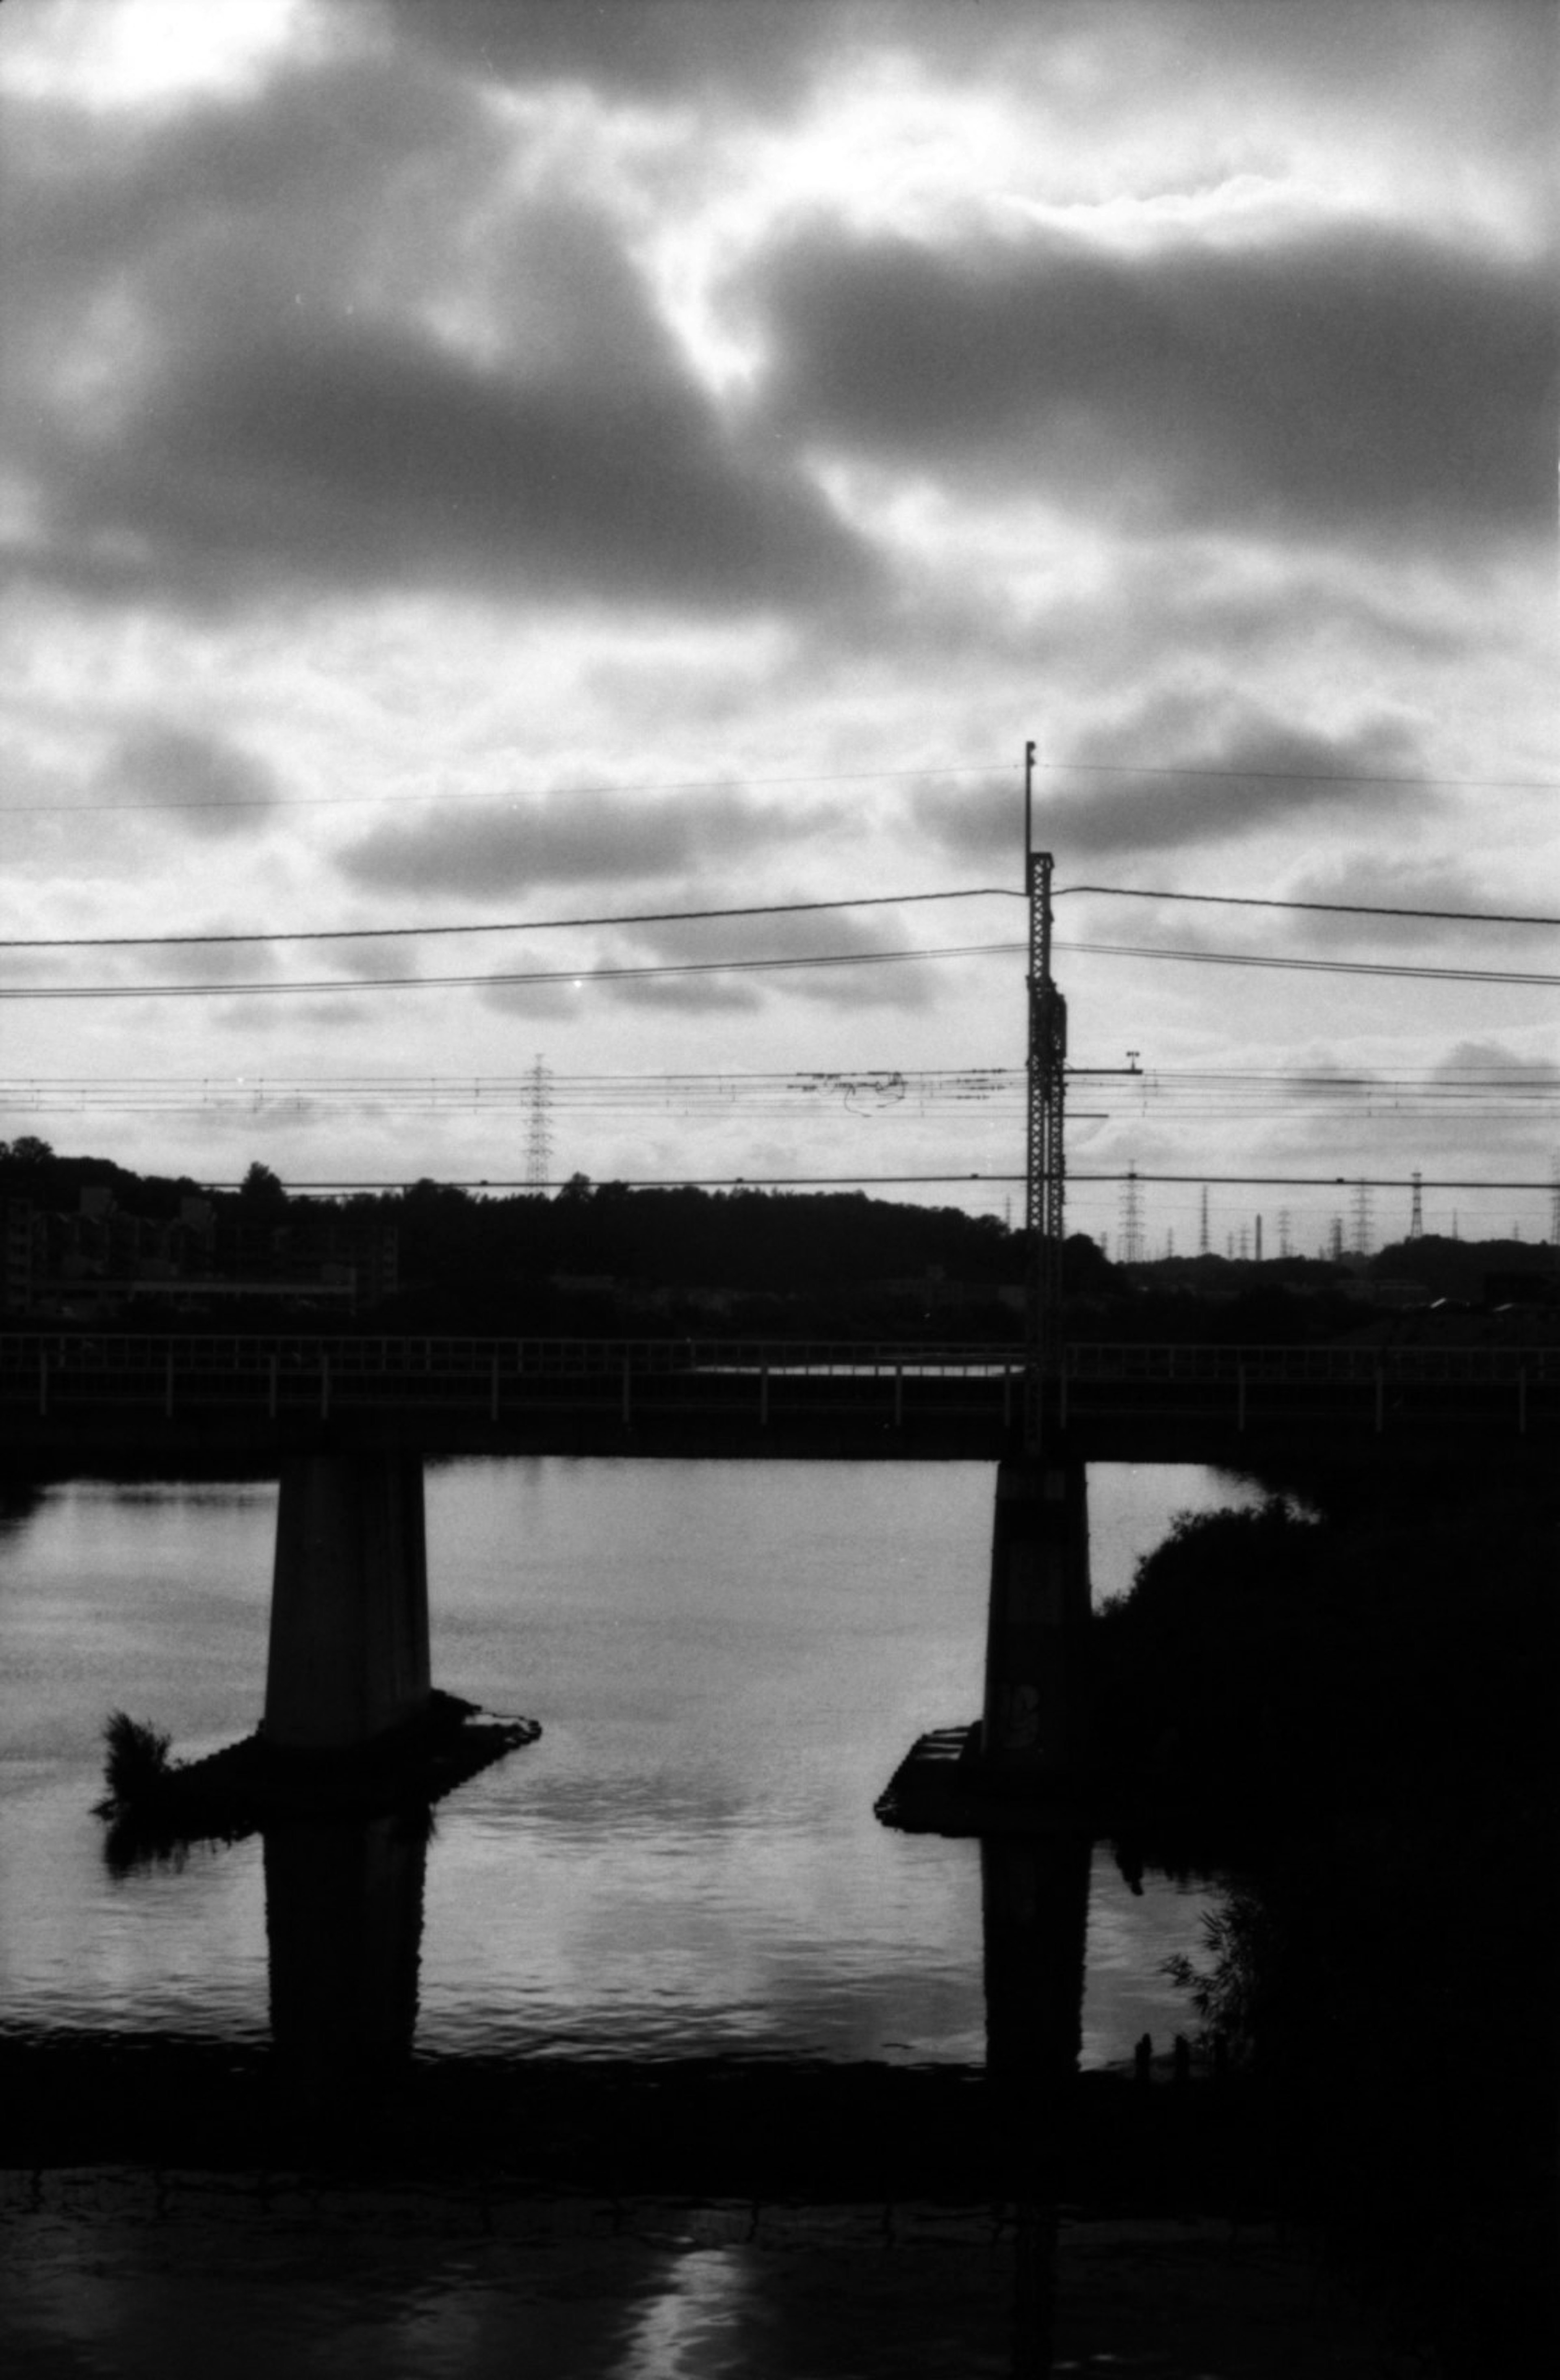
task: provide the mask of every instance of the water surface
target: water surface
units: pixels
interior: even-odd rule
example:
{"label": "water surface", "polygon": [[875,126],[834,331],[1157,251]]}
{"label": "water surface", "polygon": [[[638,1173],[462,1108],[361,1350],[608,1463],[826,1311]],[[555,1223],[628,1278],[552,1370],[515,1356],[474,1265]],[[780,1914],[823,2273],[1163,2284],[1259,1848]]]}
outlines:
{"label": "water surface", "polygon": [[[978,1846],[883,1830],[871,1805],[914,1736],[978,1709],[993,1475],[989,1464],[781,1463],[516,1457],[429,1466],[428,1497],[434,1672],[439,1683],[494,1709],[539,1717],[545,1735],[441,1804],[426,1863],[417,2048],[682,2057],[714,2053],[978,2063],[985,2042]],[[181,1754],[208,1750],[252,1727],[262,1697],[275,1487],[82,1481],[52,1488],[0,1522],[0,1853],[7,1887],[0,1960],[0,2024],[167,2030],[253,2042],[270,2026],[262,1845],[193,1846],[183,1864],[112,1879],[101,1860],[98,1730],[114,1705],[170,1730]],[[1134,1898],[1102,1849],[1092,1879],[1083,2039],[1085,2064],[1122,2058],[1143,2029],[1164,2034],[1185,2020],[1159,1962],[1195,1942],[1204,1897],[1153,1876]],[[1090,1475],[1095,1595],[1119,1593],[1176,1510],[1244,1500],[1250,1491],[1201,1470],[1102,1465]]]}

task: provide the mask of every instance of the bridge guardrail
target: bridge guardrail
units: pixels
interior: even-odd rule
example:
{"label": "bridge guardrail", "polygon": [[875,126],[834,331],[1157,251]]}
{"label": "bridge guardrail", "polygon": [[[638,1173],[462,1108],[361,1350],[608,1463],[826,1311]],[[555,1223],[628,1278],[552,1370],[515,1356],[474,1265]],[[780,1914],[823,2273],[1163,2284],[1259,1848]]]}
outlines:
{"label": "bridge guardrail", "polygon": [[[108,1393],[155,1390],[172,1373],[183,1382],[304,1382],[327,1373],[338,1389],[467,1383],[595,1381],[679,1377],[693,1381],[767,1375],[778,1385],[803,1378],[998,1381],[1021,1378],[1026,1359],[1020,1347],[728,1340],[511,1338],[194,1333],[103,1334],[29,1331],[0,1333],[0,1396],[28,1395],[42,1375],[62,1388],[90,1379]],[[1560,1346],[1348,1346],[1077,1342],[1068,1343],[1040,1367],[1046,1378],[1074,1389],[1162,1386],[1176,1391],[1208,1387],[1475,1387],[1560,1383]]]}

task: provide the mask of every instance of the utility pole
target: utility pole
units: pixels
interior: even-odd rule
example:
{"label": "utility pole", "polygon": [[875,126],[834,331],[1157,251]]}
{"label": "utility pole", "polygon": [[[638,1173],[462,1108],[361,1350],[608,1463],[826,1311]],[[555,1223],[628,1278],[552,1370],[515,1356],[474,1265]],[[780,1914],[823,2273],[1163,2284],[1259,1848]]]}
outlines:
{"label": "utility pole", "polygon": [[1420,1170],[1414,1170],[1411,1178],[1411,1207],[1409,1234],[1409,1241],[1418,1241],[1423,1234],[1421,1175]]}
{"label": "utility pole", "polygon": [[1254,1220],[1254,1258],[1259,1265],[1263,1260],[1264,1250],[1263,1245],[1263,1216],[1259,1213]]}

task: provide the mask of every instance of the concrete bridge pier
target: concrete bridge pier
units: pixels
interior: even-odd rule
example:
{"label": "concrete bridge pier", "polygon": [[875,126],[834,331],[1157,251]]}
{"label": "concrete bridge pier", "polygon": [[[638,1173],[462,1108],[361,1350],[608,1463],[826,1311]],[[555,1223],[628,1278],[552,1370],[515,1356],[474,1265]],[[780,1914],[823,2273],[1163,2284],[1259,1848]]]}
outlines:
{"label": "concrete bridge pier", "polygon": [[277,1749],[315,1752],[358,1747],[427,1708],[430,1693],[426,1544],[422,1457],[387,1454],[314,1455],[292,1459],[282,1468],[262,1734]]}
{"label": "concrete bridge pier", "polygon": [[1078,1775],[1087,1751],[1087,1644],[1091,1607],[1086,1486],[1084,1463],[1058,1451],[1000,1463],[997,1483],[987,1629],[986,1683],[980,1737],[981,1763],[993,1777],[1016,1784],[1052,1785]]}

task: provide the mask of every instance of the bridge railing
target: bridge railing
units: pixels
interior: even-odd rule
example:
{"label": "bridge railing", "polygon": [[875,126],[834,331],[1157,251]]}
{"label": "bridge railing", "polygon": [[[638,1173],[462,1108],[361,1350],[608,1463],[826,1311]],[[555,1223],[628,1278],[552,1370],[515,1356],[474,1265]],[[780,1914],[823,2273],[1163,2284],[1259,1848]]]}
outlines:
{"label": "bridge railing", "polygon": [[162,1375],[171,1362],[182,1378],[268,1378],[273,1366],[285,1373],[315,1372],[327,1364],[337,1379],[487,1378],[496,1362],[506,1378],[618,1378],[626,1363],[641,1377],[768,1371],[816,1376],[891,1376],[901,1373],[992,1377],[1023,1368],[1022,1348],[877,1342],[645,1338],[597,1339],[411,1335],[378,1337],[328,1334],[104,1333],[33,1331],[0,1333],[0,1378],[33,1378],[42,1363],[55,1375],[123,1380]]}
{"label": "bridge railing", "polygon": [[[67,1396],[73,1385],[105,1396],[152,1394],[172,1376],[185,1385],[282,1393],[327,1375],[338,1389],[406,1395],[495,1380],[518,1386],[682,1378],[688,1388],[741,1376],[799,1379],[998,1382],[1016,1380],[1025,1366],[1022,1348],[994,1345],[651,1338],[591,1339],[407,1335],[32,1332],[0,1333],[0,1397],[29,1396],[41,1380]],[[1055,1352],[1043,1370],[1070,1391],[1164,1390],[1176,1399],[1203,1389],[1448,1387],[1560,1384],[1560,1346],[1307,1345],[1071,1342]]]}

